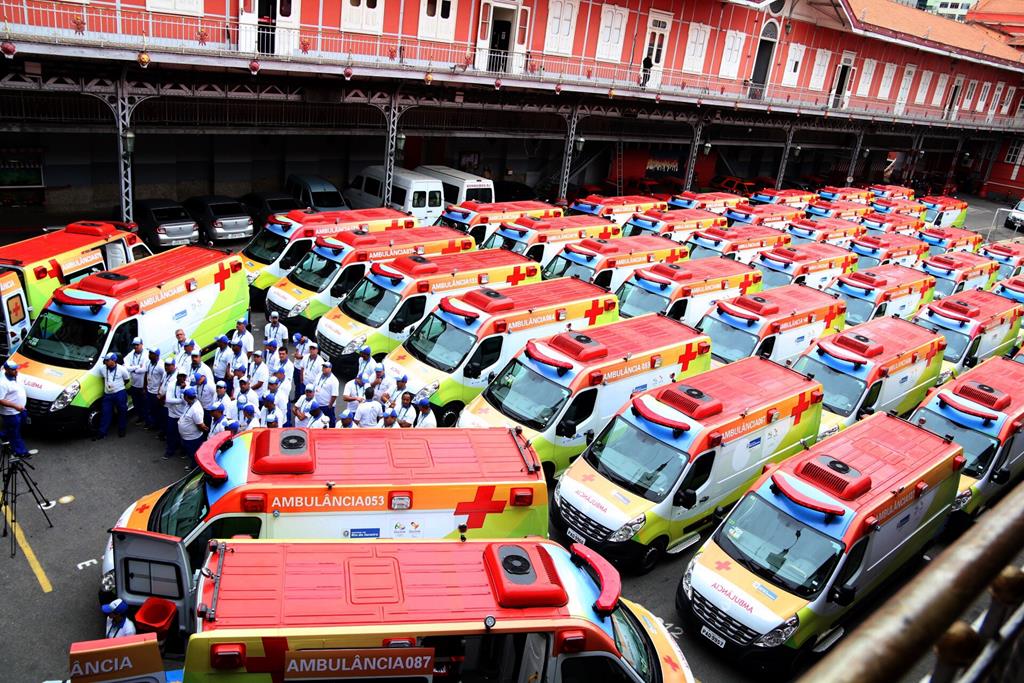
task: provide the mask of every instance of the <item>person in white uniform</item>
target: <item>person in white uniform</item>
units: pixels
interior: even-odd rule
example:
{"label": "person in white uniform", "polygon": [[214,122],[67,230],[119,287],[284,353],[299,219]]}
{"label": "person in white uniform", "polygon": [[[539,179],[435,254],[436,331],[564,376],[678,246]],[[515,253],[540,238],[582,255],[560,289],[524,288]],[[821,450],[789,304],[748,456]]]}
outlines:
{"label": "person in white uniform", "polygon": [[247,320],[243,318],[236,320],[236,328],[231,337],[232,342],[238,341],[241,342],[241,349],[247,357],[254,351],[254,338],[252,334],[247,328]]}
{"label": "person in white uniform", "polygon": [[376,427],[383,414],[383,408],[378,401],[373,400],[373,388],[369,386],[364,388],[364,399],[357,408],[354,414],[354,419],[357,425],[361,428],[367,428]]}
{"label": "person in white uniform", "polygon": [[421,398],[417,403],[419,410],[414,425],[415,428],[437,428],[436,419],[431,408],[430,402],[428,398]]}
{"label": "person in white uniform", "polygon": [[275,310],[269,314],[269,321],[264,328],[264,343],[270,340],[275,340],[278,344],[287,342],[288,338],[288,330],[279,320],[279,315]]}

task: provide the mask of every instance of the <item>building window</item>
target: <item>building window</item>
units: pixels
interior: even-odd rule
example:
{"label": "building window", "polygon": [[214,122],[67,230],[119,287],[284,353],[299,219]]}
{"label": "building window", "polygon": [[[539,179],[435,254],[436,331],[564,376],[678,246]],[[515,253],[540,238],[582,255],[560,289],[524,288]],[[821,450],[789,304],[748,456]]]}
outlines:
{"label": "building window", "polygon": [[1008,115],[1012,104],[1012,102],[1016,93],[1016,86],[1012,86],[1007,89],[1003,98],[1002,105],[1000,109],[1000,115]]}
{"label": "building window", "polygon": [[203,0],[146,0],[146,6],[147,10],[155,12],[162,12],[179,14],[202,15],[204,11]]}
{"label": "building window", "polygon": [[856,91],[856,95],[860,97],[868,97],[869,95],[876,68],[876,61],[872,59],[865,59]]}
{"label": "building window", "polygon": [[[420,5],[420,19],[418,27],[418,33],[419,37],[430,40],[445,41],[450,41],[454,39],[454,33],[457,11],[457,0],[423,0]],[[378,0],[381,4],[384,0]]]}
{"label": "building window", "polygon": [[805,51],[805,46],[795,43],[790,43],[788,47],[785,67],[780,85],[791,87],[798,85],[799,79],[799,74],[802,64]]}
{"label": "building window", "polygon": [[942,107],[945,100],[945,95],[948,84],[949,78],[948,74],[940,74],[936,82],[936,86],[930,103],[932,107]]}
{"label": "building window", "polygon": [[932,71],[922,71],[917,90],[915,94],[914,101],[914,105],[924,105],[926,101],[929,88],[931,83],[932,75]]}
{"label": "building window", "polygon": [[975,80],[971,80],[968,84],[961,102],[961,109],[969,109],[974,97],[978,82]]}
{"label": "building window", "polygon": [[819,91],[823,89],[831,56],[831,51],[824,49],[817,49],[810,82],[809,86],[811,89]]}
{"label": "building window", "polygon": [[381,33],[383,28],[384,6],[384,0],[348,0],[342,6],[341,29],[349,31],[372,33]]}
{"label": "building window", "polygon": [[982,86],[975,109],[976,112],[982,112],[984,109],[990,93],[991,87],[991,83],[986,82]]}
{"label": "building window", "polygon": [[710,26],[699,24],[689,24],[686,48],[683,66],[683,71],[694,73],[703,73],[707,47],[710,30]]}
{"label": "building window", "polygon": [[545,44],[545,50],[552,53],[572,55],[575,19],[578,5],[576,0],[552,0],[549,5],[549,10]]}
{"label": "building window", "polygon": [[720,76],[727,78],[733,79],[737,78],[742,55],[743,46],[745,41],[745,35],[743,32],[730,30],[726,34],[720,71]]}
{"label": "building window", "polygon": [[883,100],[888,99],[891,91],[891,87],[893,83],[897,65],[893,63],[887,63],[884,69],[877,96],[878,99]]}
{"label": "building window", "polygon": [[1016,165],[1020,161],[1021,157],[1022,143],[1024,143],[1021,139],[1016,139],[1008,146],[1005,158],[1005,163],[1012,165]]}
{"label": "building window", "polygon": [[627,18],[627,10],[623,7],[604,5],[602,9],[601,21],[596,54],[597,59],[619,62],[621,61],[625,35],[625,26]]}
{"label": "building window", "polygon": [[773,0],[768,6],[768,12],[774,15],[779,15],[785,8],[785,0]]}

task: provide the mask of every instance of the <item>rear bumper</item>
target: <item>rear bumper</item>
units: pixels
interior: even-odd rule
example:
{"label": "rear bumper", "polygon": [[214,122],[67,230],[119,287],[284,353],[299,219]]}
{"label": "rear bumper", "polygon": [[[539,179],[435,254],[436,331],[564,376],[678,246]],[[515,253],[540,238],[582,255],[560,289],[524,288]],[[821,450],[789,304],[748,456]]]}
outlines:
{"label": "rear bumper", "polygon": [[209,234],[212,239],[217,240],[239,239],[250,238],[253,234],[253,227],[250,223],[249,225],[242,224],[233,227],[229,225],[219,228],[211,228]]}
{"label": "rear bumper", "polygon": [[175,236],[164,234],[156,233],[154,237],[154,242],[157,247],[164,248],[176,246],[180,246],[186,244],[196,244],[199,240],[199,234],[198,230],[194,230],[187,236]]}

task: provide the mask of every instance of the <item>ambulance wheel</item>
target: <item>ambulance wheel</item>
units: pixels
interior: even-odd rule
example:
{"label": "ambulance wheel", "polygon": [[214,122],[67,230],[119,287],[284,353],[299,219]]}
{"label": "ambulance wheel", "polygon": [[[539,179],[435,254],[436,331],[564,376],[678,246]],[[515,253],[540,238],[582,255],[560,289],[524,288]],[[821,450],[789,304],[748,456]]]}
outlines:
{"label": "ambulance wheel", "polygon": [[96,402],[87,411],[85,419],[84,427],[89,434],[96,434],[99,428],[101,408],[100,403]]}
{"label": "ambulance wheel", "polygon": [[441,408],[438,412],[437,419],[440,427],[455,427],[461,412],[464,407],[462,402],[454,401]]}
{"label": "ambulance wheel", "polygon": [[667,546],[667,540],[664,538],[658,538],[649,544],[634,561],[633,566],[633,572],[638,575],[642,575],[650,572],[660,561],[665,554]]}

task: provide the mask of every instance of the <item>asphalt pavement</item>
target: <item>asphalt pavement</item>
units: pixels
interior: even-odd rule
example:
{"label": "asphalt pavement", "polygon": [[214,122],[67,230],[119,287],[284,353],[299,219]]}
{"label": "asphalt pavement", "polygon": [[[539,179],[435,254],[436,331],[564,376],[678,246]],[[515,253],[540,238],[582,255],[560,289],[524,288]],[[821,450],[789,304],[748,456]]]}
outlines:
{"label": "asphalt pavement", "polygon": [[[0,584],[5,589],[0,609],[0,680],[23,683],[63,679],[67,674],[67,653],[70,642],[103,637],[103,620],[96,600],[106,533],[122,511],[140,497],[181,477],[184,473],[182,460],[162,461],[163,443],[139,426],[130,424],[127,436],[92,442],[84,435],[54,433],[38,422],[27,436],[31,446],[39,449],[28,471],[53,507],[46,511],[53,523],[52,529],[27,492],[19,497],[17,515],[24,537],[13,540],[17,556],[9,558],[11,535],[0,539]],[[693,550],[668,558],[649,575],[624,577],[624,595],[653,610],[676,636],[696,676],[704,682],[764,681],[765,676],[733,666],[710,644],[682,631],[673,605],[677,583]],[[967,225],[987,234],[999,205],[971,198]],[[999,227],[991,234],[991,239],[1009,238],[1013,234]],[[873,597],[871,604],[880,604],[891,592]],[[908,680],[917,679],[924,669],[922,664]]]}

